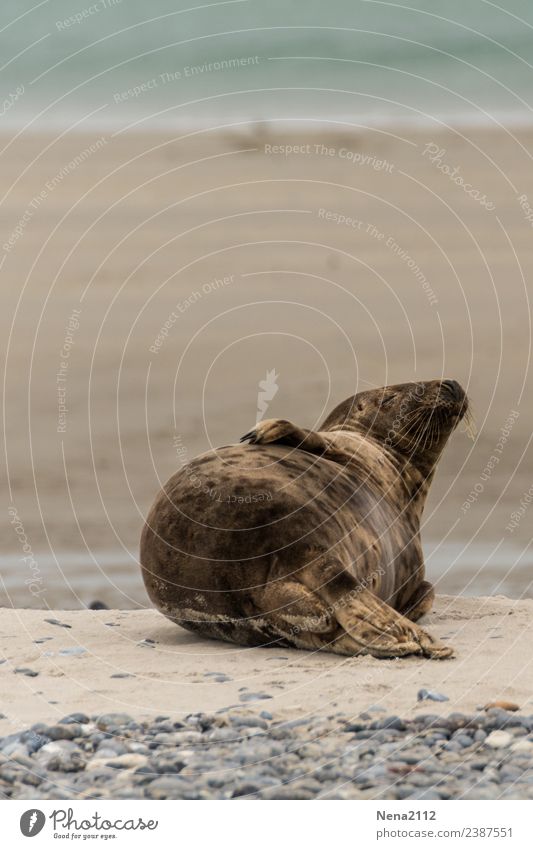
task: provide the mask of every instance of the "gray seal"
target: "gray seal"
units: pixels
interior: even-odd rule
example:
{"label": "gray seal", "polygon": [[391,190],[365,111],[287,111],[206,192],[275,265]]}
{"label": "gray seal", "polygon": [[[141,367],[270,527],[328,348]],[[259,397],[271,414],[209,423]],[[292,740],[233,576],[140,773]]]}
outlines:
{"label": "gray seal", "polygon": [[151,600],[166,617],[192,632],[246,646],[280,646],[311,650],[323,649],[344,655],[370,654],[377,657],[398,657],[412,654],[435,658],[451,657],[453,651],[415,624],[432,606],[435,589],[426,581],[419,527],[426,497],[439,459],[450,435],[469,409],[466,394],[455,380],[432,381],[393,385],[358,393],[337,406],[315,432],[281,419],[262,420],[237,443],[200,455],[173,475],[158,495],[143,528],[140,551],[143,578]]}

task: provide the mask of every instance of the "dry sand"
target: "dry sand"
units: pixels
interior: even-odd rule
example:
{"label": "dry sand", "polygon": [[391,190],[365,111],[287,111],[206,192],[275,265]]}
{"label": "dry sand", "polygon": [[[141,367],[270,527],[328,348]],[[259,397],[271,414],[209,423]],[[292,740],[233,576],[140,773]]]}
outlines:
{"label": "dry sand", "polygon": [[[456,659],[440,662],[411,658],[388,661],[366,657],[343,658],[330,654],[271,648],[244,649],[220,642],[201,640],[167,621],[155,611],[0,611],[0,646],[6,661],[0,667],[3,718],[0,722],[0,734],[9,734],[40,720],[52,724],[74,710],[89,714],[125,711],[139,719],[167,715],[177,718],[190,712],[212,712],[234,705],[255,712],[266,710],[285,719],[317,714],[328,715],[341,711],[353,717],[375,704],[389,713],[408,717],[422,713],[472,712],[481,705],[499,698],[517,703],[525,714],[533,713],[533,662],[531,656],[533,600],[514,602],[502,597],[461,599],[441,596],[424,623],[430,631],[456,648]],[[450,697],[446,702],[416,701],[419,688],[433,689]],[[82,647],[87,651],[78,655],[61,655],[62,650]],[[246,693],[267,694],[271,699],[247,700]],[[34,678],[14,671],[22,667],[40,673]],[[72,628],[46,623],[52,617]],[[118,673],[129,677],[111,678]],[[34,642],[48,636],[45,643]]]}

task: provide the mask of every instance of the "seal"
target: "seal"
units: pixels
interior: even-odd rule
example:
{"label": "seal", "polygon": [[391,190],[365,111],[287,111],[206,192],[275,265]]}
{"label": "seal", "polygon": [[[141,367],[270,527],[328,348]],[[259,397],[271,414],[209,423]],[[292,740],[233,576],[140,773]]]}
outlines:
{"label": "seal", "polygon": [[197,634],[247,646],[281,646],[312,650],[326,650],[345,655],[450,657],[453,651],[415,624],[432,606],[435,589],[427,582],[420,538],[420,522],[428,490],[447,440],[468,409],[468,396],[455,380],[437,380],[387,386],[358,393],[337,406],[315,432],[281,419],[263,420],[241,438],[241,442],[202,454],[174,474],[159,493],[144,525],[139,556],[146,589],[155,606],[172,621]]}

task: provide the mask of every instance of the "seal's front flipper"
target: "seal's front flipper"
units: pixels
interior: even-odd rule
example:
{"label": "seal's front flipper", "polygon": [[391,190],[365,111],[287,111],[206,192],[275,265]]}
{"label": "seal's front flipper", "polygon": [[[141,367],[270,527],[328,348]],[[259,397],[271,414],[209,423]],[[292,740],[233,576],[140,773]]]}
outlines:
{"label": "seal's front flipper", "polygon": [[279,419],[268,419],[259,422],[253,429],[240,438],[241,443],[247,441],[253,444],[269,444],[276,443],[290,446],[314,453],[324,453],[330,445],[320,434],[300,427],[287,420]]}

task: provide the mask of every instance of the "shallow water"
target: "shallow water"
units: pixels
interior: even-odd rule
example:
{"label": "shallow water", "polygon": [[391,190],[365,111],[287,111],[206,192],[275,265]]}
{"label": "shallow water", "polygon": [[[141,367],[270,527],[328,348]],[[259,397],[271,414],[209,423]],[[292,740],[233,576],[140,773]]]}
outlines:
{"label": "shallow water", "polygon": [[[92,600],[104,601],[109,607],[134,608],[151,606],[143,587],[137,553],[118,550],[96,550],[85,554],[73,551],[56,551],[53,556],[37,553],[35,557],[43,580],[33,586],[41,592],[35,597],[24,584],[27,574],[27,565],[16,556],[0,557],[0,567],[4,580],[5,593],[1,598],[7,606],[66,608],[88,606]],[[502,595],[514,598],[533,598],[533,554],[524,554],[518,546],[490,546],[455,543],[446,544],[429,542],[424,546],[428,579],[435,584],[438,593],[468,596],[485,596]]]}

